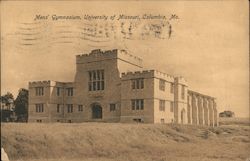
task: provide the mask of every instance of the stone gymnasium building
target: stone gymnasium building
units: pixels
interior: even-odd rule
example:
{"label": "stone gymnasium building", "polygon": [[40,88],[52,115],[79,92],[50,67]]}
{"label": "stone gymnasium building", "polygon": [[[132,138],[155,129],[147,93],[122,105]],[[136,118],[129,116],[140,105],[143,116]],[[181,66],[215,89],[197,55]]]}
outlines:
{"label": "stone gymnasium building", "polygon": [[209,96],[190,90],[185,79],[181,77],[175,77],[156,70],[143,70],[142,59],[129,54],[126,50],[120,50],[116,49],[107,51],[102,51],[99,49],[90,51],[91,53],[76,56],[76,72],[74,82],[41,81],[29,82],[29,108],[28,122],[66,122],[70,123],[91,122],[117,122],[130,123],[134,122],[151,123],[173,123],[218,126],[217,116],[216,101],[214,97]]}

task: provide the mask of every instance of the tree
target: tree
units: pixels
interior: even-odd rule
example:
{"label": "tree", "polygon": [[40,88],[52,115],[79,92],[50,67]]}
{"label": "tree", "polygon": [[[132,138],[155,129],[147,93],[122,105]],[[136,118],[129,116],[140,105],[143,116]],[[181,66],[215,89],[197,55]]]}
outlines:
{"label": "tree", "polygon": [[15,106],[15,112],[17,116],[17,120],[20,121],[27,121],[28,115],[28,90],[23,88],[19,89],[19,92],[17,97],[14,102]]}
{"label": "tree", "polygon": [[12,93],[8,92],[5,95],[1,96],[1,122],[8,122],[11,118],[13,115],[13,106],[14,98]]}
{"label": "tree", "polygon": [[2,96],[1,97],[1,102],[3,103],[7,106],[9,106],[12,102],[13,104],[14,98],[14,97],[12,93],[8,92],[4,95]]}

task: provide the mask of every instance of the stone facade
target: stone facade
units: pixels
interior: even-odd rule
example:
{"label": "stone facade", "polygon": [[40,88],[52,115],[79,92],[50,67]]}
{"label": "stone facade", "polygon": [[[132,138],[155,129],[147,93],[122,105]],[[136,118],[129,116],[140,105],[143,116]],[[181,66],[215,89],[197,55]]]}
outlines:
{"label": "stone facade", "polygon": [[217,114],[215,98],[197,93],[188,89],[187,81],[181,77],[174,77],[156,70],[143,70],[142,59],[129,54],[126,50],[116,50],[102,51],[97,49],[88,54],[76,55],[76,72],[74,82],[39,81],[29,83],[29,122],[88,122],[92,121],[111,122],[121,122],[168,123],[194,124],[201,125],[209,125],[213,126],[217,125]]}

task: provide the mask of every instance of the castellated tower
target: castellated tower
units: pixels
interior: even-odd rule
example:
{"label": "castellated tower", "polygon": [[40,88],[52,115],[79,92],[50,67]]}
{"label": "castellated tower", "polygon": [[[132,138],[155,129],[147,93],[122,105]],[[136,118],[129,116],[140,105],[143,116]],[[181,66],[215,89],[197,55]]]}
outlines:
{"label": "castellated tower", "polygon": [[174,82],[175,91],[174,96],[174,111],[175,121],[176,123],[187,124],[187,93],[188,89],[187,82],[183,77],[175,77]]}
{"label": "castellated tower", "polygon": [[98,120],[105,121],[116,122],[120,120],[121,104],[121,73],[124,72],[139,70],[142,68],[142,60],[139,58],[129,54],[124,50],[118,50],[116,49],[108,51],[103,51],[99,50],[93,50],[90,54],[78,55],[76,58],[76,63],[75,88],[75,103],[80,105],[84,105],[85,112],[83,118],[84,121]]}

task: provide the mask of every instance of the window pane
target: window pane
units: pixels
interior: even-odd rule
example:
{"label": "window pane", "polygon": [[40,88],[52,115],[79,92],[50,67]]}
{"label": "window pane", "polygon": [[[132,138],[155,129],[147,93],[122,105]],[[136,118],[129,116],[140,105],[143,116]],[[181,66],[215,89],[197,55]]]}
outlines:
{"label": "window pane", "polygon": [[141,100],[141,110],[145,109],[144,108],[144,100]]}
{"label": "window pane", "polygon": [[101,84],[101,90],[104,90],[104,81],[102,81]]}
{"label": "window pane", "polygon": [[92,81],[92,74],[90,70],[89,73],[89,81]]}
{"label": "window pane", "polygon": [[101,79],[104,80],[104,70],[101,70]]}
{"label": "window pane", "polygon": [[136,100],[136,110],[139,110],[140,108],[140,101],[138,100]]}
{"label": "window pane", "polygon": [[95,92],[96,88],[96,82],[93,82],[93,89]]}
{"label": "window pane", "polygon": [[145,88],[144,87],[144,79],[141,79],[141,89]]}
{"label": "window pane", "polygon": [[100,87],[100,83],[102,82],[98,81],[97,84],[97,90],[98,90],[102,89]]}
{"label": "window pane", "polygon": [[93,71],[93,79],[95,82],[96,78],[96,71]]}

